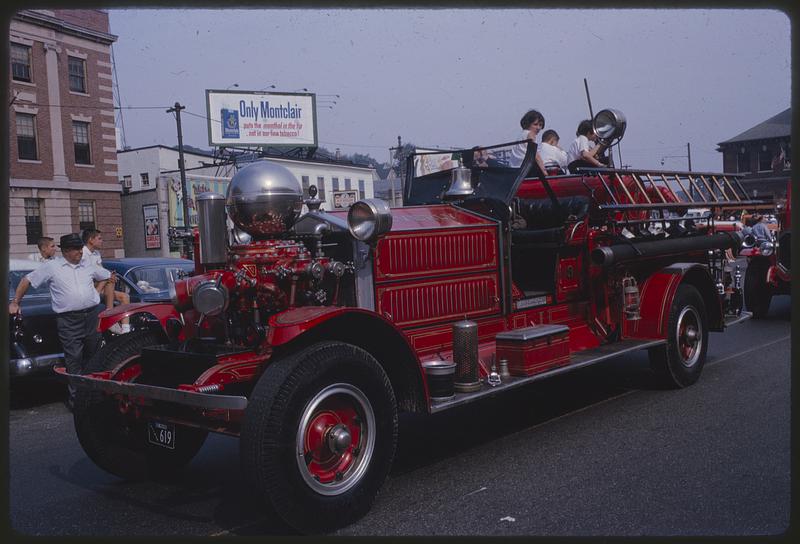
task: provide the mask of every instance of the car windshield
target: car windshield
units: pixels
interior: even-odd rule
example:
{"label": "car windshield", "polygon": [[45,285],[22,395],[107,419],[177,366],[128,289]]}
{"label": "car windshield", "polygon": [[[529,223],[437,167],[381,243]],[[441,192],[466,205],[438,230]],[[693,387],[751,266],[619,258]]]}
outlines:
{"label": "car windshield", "polygon": [[[17,287],[23,277],[33,270],[13,270],[8,273],[9,283],[9,299],[12,299],[15,293]],[[43,284],[36,288],[30,286],[26,292],[26,296],[49,296],[49,288],[47,284]]]}
{"label": "car windshield", "polygon": [[141,293],[156,293],[168,291],[170,284],[181,277],[190,274],[193,269],[193,265],[171,265],[166,266],[162,265],[154,265],[150,266],[138,267],[129,271],[126,275],[130,282],[134,284]]}

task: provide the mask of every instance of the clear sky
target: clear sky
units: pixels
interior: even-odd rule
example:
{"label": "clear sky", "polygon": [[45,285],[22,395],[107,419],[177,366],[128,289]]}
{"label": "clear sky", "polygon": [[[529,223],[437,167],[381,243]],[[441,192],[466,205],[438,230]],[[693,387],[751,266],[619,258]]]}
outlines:
{"label": "clear sky", "polygon": [[574,137],[578,122],[589,116],[583,80],[587,77],[594,111],[611,106],[624,112],[629,126],[621,147],[623,163],[640,168],[685,169],[687,141],[691,144],[692,169],[719,171],[723,165],[716,144],[740,133],[791,106],[790,20],[783,12],[771,10],[642,10],[434,9],[182,10],[110,9],[111,32],[119,37],[113,48],[122,107],[150,108],[122,110],[127,146],[177,145],[175,118],[163,110],[177,101],[187,108],[182,116],[185,144],[208,148],[205,89],[260,90],[274,84],[279,92],[305,89],[317,93],[319,145],[347,153],[366,153],[384,162],[398,136],[420,147],[470,147],[520,139],[519,118],[533,107],[544,114],[547,127],[558,131],[564,149]]}

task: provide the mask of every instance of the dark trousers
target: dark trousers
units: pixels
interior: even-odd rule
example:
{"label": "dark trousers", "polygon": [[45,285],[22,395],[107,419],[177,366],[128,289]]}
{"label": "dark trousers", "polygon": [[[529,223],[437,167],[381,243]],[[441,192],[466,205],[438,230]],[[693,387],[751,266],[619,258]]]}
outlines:
{"label": "dark trousers", "polygon": [[100,304],[83,310],[61,313],[56,315],[58,334],[63,347],[66,368],[69,374],[83,374],[88,360],[95,354],[99,347],[101,339],[100,333],[97,331],[98,317],[103,308]]}

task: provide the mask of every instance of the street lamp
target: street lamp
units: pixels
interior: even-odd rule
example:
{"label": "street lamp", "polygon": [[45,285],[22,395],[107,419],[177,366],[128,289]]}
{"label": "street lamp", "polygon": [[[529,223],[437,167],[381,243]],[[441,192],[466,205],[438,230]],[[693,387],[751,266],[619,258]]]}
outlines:
{"label": "street lamp", "polygon": [[237,83],[233,83],[235,84],[230,85],[225,89],[228,90],[232,87],[238,88],[239,86],[239,84]]}
{"label": "street lamp", "polygon": [[265,91],[267,89],[275,89],[276,87],[277,86],[273,84],[268,86],[267,86],[261,89],[258,90],[260,91]]}
{"label": "street lamp", "polygon": [[300,89],[295,89],[290,92],[295,92],[299,91],[308,92],[308,89],[306,88],[298,88]]}

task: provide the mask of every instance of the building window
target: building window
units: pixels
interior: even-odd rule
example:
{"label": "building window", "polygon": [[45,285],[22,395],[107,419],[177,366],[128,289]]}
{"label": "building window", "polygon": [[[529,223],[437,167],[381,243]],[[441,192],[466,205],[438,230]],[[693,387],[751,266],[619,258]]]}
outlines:
{"label": "building window", "polygon": [[36,244],[43,235],[43,231],[41,215],[41,204],[42,200],[37,198],[24,198],[25,219],[27,244]]}
{"label": "building window", "polygon": [[339,189],[339,181],[338,177],[332,177],[332,190],[334,191],[338,191]]}
{"label": "building window", "polygon": [[304,195],[308,195],[308,191],[310,183],[309,180],[309,176],[302,176],[301,179],[302,186],[302,190]]}
{"label": "building window", "polygon": [[[150,184],[149,179],[149,174],[147,173],[141,173],[140,175],[142,188],[143,187],[149,187]],[[124,177],[128,177],[130,176],[126,176]]]}
{"label": "building window", "polygon": [[84,93],[86,93],[86,65],[85,60],[70,56],[68,59],[69,85],[70,91]]}
{"label": "building window", "polygon": [[345,178],[345,190],[351,190],[351,179],[349,178]]}
{"label": "building window", "polygon": [[318,176],[317,178],[318,198],[323,201],[325,201],[324,176]]}
{"label": "building window", "polygon": [[80,231],[96,228],[95,217],[95,201],[87,201],[81,200],[78,204],[79,226]]}
{"label": "building window", "polygon": [[762,145],[758,153],[758,171],[768,171],[772,170],[772,162],[775,155],[775,150],[768,146]]}
{"label": "building window", "polygon": [[31,82],[31,48],[28,46],[12,43],[10,52],[12,73],[12,79],[18,81]]}
{"label": "building window", "polygon": [[123,187],[127,189],[131,189],[132,187],[132,176],[130,175],[124,175],[123,178],[122,183]]}
{"label": "building window", "polygon": [[737,173],[745,173],[750,172],[750,159],[749,155],[748,150],[742,147],[737,154]]}
{"label": "building window", "polygon": [[19,159],[30,160],[37,160],[38,156],[37,151],[37,143],[35,123],[35,116],[30,114],[16,113],[16,123],[18,154]]}
{"label": "building window", "polygon": [[358,180],[359,196],[358,194],[359,199],[364,198],[366,198],[365,189],[365,182],[362,178]]}
{"label": "building window", "polygon": [[89,139],[89,123],[76,121],[73,121],[73,132],[75,159],[75,164],[91,164],[91,159]]}

